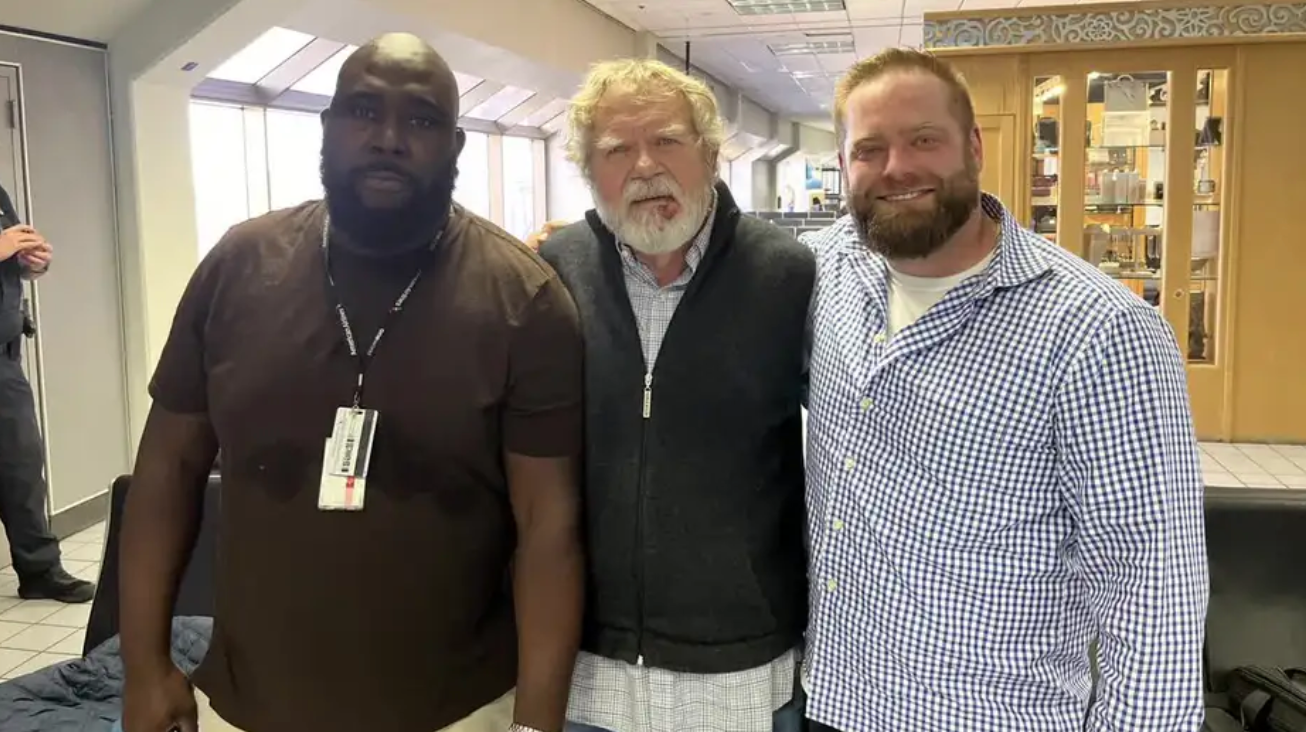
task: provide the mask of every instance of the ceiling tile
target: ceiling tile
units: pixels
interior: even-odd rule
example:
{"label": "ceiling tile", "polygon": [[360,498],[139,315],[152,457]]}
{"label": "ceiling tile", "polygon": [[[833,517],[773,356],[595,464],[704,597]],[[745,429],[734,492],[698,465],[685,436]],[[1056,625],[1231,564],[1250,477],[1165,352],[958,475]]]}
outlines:
{"label": "ceiling tile", "polygon": [[920,48],[924,45],[923,28],[923,24],[903,24],[899,44],[904,47],[916,48]]}
{"label": "ceiling tile", "polygon": [[887,48],[896,47],[899,43],[902,27],[898,24],[887,26],[874,27],[854,30],[855,43],[858,57],[865,58],[874,55]]}
{"label": "ceiling tile", "polygon": [[903,11],[905,17],[914,17],[926,12],[938,12],[958,10],[961,4],[961,0],[904,0]]}
{"label": "ceiling tile", "polygon": [[811,53],[804,55],[788,56],[784,57],[784,65],[790,72],[814,72],[823,70],[817,57]]}
{"label": "ceiling tile", "polygon": [[1016,7],[1018,0],[963,0],[962,9],[969,10],[994,9],[1004,9]]}
{"label": "ceiling tile", "polygon": [[852,53],[847,54],[824,54],[817,57],[821,65],[822,70],[828,73],[841,73],[858,61],[858,54]]}
{"label": "ceiling tile", "polygon": [[850,19],[855,25],[857,21],[893,18],[898,18],[902,17],[903,0],[849,0],[847,12]]}

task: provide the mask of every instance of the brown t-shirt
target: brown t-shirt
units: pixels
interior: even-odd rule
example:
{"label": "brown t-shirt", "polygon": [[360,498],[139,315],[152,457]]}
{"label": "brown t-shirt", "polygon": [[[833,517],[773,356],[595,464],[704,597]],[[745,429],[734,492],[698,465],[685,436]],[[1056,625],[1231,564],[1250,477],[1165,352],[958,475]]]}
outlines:
{"label": "brown t-shirt", "polygon": [[363,406],[380,411],[362,512],[324,512],[316,507],[324,447],[338,407],[349,405],[357,375],[328,287],[320,243],[325,206],[315,202],[265,216],[235,227],[200,265],[183,298],[150,389],[157,405],[172,412],[209,415],[221,445],[223,464],[214,639],[196,680],[223,719],[247,731],[435,732],[504,694],[514,685],[517,642],[508,570],[516,542],[502,453],[540,457],[576,455],[581,449],[582,350],[575,306],[554,272],[526,247],[485,221],[457,207],[437,250],[389,260],[353,256],[333,247],[331,267],[360,349],[364,350],[424,257],[431,261],[400,314],[390,322],[366,374]]}

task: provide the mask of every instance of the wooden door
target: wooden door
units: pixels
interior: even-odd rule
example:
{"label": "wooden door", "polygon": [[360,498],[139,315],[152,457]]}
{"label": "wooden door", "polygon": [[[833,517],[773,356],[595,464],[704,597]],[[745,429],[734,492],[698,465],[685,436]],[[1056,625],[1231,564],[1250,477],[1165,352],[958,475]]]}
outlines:
{"label": "wooden door", "polygon": [[1013,114],[977,115],[976,120],[980,132],[983,149],[983,165],[981,173],[981,186],[984,191],[999,198],[1006,207],[1013,208],[1016,204],[1016,183],[1015,170],[1017,155],[1017,142],[1015,138],[1016,120]]}

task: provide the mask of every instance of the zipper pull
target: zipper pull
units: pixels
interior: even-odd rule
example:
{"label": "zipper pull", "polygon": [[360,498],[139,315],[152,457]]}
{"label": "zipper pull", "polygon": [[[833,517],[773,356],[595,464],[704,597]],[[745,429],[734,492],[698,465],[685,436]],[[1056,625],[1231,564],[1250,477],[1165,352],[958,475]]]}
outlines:
{"label": "zipper pull", "polygon": [[650,418],[651,412],[651,396],[652,392],[651,388],[653,376],[649,371],[645,376],[644,383],[642,410],[642,417],[646,419]]}
{"label": "zipper pull", "polygon": [[641,654],[637,658],[636,665],[641,667],[644,666],[644,658]]}

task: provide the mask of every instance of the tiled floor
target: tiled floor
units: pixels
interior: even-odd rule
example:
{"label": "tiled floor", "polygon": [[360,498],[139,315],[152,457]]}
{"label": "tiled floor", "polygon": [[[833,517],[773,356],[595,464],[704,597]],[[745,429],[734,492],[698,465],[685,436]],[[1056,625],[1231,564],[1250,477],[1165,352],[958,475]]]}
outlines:
{"label": "tiled floor", "polygon": [[[17,596],[17,578],[11,566],[0,569],[0,680],[17,677],[80,655],[91,604],[67,605],[51,601],[22,601]],[[102,555],[104,529],[102,523],[61,542],[65,568],[74,575],[92,581],[97,581]]]}
{"label": "tiled floor", "polygon": [[1306,489],[1306,446],[1202,443],[1203,472],[1208,486],[1229,487],[1280,488]]}
{"label": "tiled floor", "polygon": [[[17,579],[11,567],[0,568],[0,680],[16,677],[80,655],[91,604],[70,606],[48,601],[22,601],[17,598]],[[1300,489],[1306,490],[1306,446],[1202,443],[1203,476],[1209,486]],[[65,567],[74,575],[93,581],[98,578],[104,534],[104,525],[97,525],[62,542]]]}

